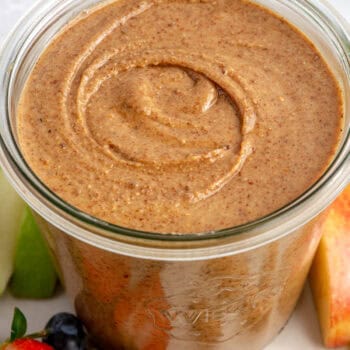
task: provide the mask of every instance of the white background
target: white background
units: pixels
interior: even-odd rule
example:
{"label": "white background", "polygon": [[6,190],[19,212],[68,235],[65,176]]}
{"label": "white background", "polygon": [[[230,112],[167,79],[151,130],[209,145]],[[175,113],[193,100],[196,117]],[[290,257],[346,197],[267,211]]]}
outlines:
{"label": "white background", "polygon": [[[320,335],[316,316],[308,288],[306,288],[300,300],[293,316],[284,330],[266,350],[320,350],[324,349]],[[14,306],[19,306],[28,317],[30,331],[37,331],[41,329],[52,314],[63,311],[70,311],[72,310],[63,293],[61,291],[56,298],[51,300],[38,302],[13,300],[8,294],[0,300],[0,341],[9,336],[10,324]],[[0,42],[23,14],[34,2],[33,0],[0,0]],[[350,21],[350,0],[329,0],[329,2],[338,9],[340,13]]]}

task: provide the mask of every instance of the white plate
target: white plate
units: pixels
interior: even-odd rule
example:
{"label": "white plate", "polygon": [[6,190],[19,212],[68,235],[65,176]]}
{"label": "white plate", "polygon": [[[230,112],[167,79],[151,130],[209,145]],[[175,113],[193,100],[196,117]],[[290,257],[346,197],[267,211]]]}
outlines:
{"label": "white plate", "polygon": [[[320,350],[325,349],[322,345],[322,343],[316,316],[309,290],[310,289],[306,288],[289,323],[273,343],[268,346],[265,350],[293,350],[297,349],[308,350]],[[52,315],[58,312],[67,311],[72,311],[72,307],[62,291],[53,299],[45,301],[16,300],[8,294],[1,298],[0,303],[0,341],[8,337],[10,330],[10,325],[14,306],[20,307],[27,316],[29,325],[29,331],[33,332],[41,329]],[[20,17],[34,2],[33,0],[0,0],[1,4],[0,19],[0,41]],[[329,2],[335,6],[343,16],[350,20],[350,0],[329,0]]]}

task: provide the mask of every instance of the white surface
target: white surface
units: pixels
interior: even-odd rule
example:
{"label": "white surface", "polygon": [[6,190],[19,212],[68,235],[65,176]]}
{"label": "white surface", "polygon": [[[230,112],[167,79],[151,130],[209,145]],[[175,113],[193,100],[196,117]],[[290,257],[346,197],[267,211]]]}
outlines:
{"label": "white surface", "polygon": [[[300,300],[293,316],[286,327],[273,343],[268,346],[266,350],[323,350],[320,334],[314,309],[308,288],[306,289]],[[71,311],[72,308],[61,292],[55,299],[37,302],[15,300],[7,295],[0,300],[0,341],[8,337],[14,305],[20,307],[28,317],[30,331],[36,331],[40,330],[51,316],[57,312],[66,311]],[[0,0],[1,9],[0,14],[0,40],[3,38],[24,12],[27,9],[33,4],[33,0]],[[350,20],[350,0],[329,0],[329,2],[335,6],[343,16]]]}

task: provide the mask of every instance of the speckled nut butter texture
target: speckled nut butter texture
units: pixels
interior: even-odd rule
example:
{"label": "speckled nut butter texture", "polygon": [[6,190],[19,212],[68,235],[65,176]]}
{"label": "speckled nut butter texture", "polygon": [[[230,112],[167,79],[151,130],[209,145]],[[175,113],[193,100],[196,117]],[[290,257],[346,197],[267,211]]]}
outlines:
{"label": "speckled nut butter texture", "polygon": [[121,226],[154,232],[188,233],[222,229],[245,223],[271,213],[295,199],[314,183],[326,169],[336,149],[342,125],[342,100],[336,81],[320,54],[307,39],[287,22],[263,8],[243,0],[156,0],[152,1],[118,0],[92,9],[66,27],[52,42],[41,56],[27,82],[20,101],[17,121],[19,140],[23,155],[33,170],[50,189],[70,204],[96,217]]}

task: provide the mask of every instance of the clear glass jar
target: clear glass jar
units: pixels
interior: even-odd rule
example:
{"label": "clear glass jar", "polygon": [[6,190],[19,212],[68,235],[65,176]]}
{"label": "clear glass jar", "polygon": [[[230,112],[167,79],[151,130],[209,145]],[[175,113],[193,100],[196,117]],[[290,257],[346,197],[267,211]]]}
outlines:
{"label": "clear glass jar", "polygon": [[183,236],[145,233],[115,226],[84,214],[63,201],[47,189],[29,169],[18,148],[15,118],[18,100],[27,77],[40,54],[53,37],[69,20],[100,1],[96,0],[42,0],[23,18],[4,44],[0,59],[0,128],[1,140],[0,159],[2,167],[16,189],[35,211],[57,262],[63,280],[80,317],[84,320],[90,332],[105,349],[249,349],[260,349],[278,333],[290,316],[303,285],[320,237],[324,210],[350,181],[349,103],[350,99],[350,40],[343,21],[323,0],[258,0],[258,2],[280,14],[304,32],[320,50],[335,74],[343,91],[345,106],[345,128],[336,157],[320,180],[302,196],[287,206],[268,216],[245,225],[215,232]]}

